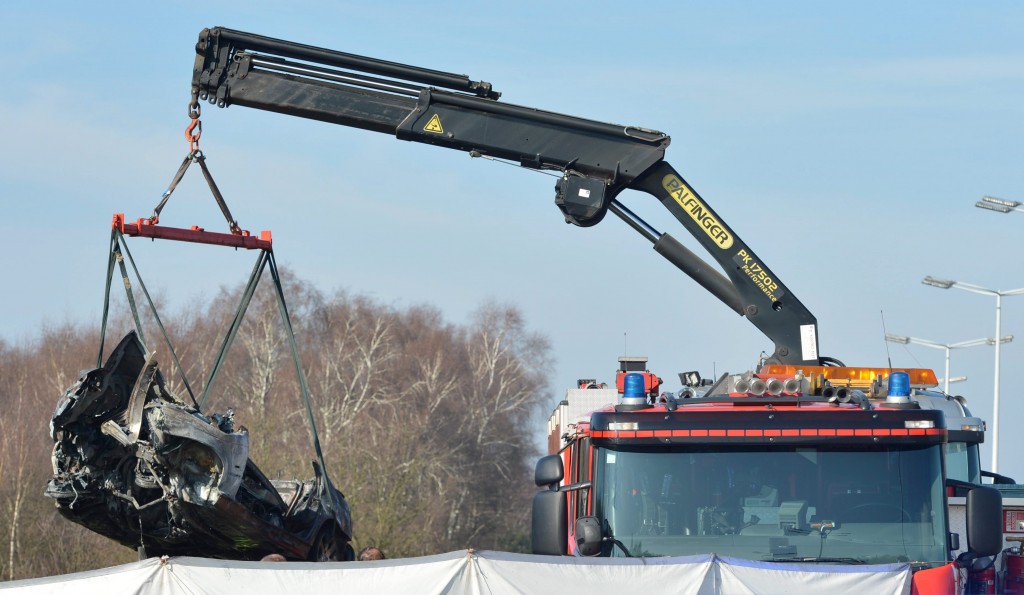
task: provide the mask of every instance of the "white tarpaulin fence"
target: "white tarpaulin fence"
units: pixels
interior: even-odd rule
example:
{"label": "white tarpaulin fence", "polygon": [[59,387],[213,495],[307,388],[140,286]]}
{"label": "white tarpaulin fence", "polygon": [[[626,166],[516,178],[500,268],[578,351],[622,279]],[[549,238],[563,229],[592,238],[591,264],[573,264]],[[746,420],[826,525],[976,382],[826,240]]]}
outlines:
{"label": "white tarpaulin fence", "polygon": [[714,556],[624,559],[555,557],[468,550],[426,557],[366,562],[332,563],[278,562],[243,562],[184,557],[155,558],[111,568],[60,576],[0,583],[0,590],[27,595],[59,594],[218,595],[241,592],[250,595],[289,593],[363,593],[368,594],[407,593],[468,595],[485,594],[586,592],[590,595],[637,593],[644,595],[672,594],[713,595],[800,593],[907,595],[912,591],[910,565],[834,565],[761,563]]}

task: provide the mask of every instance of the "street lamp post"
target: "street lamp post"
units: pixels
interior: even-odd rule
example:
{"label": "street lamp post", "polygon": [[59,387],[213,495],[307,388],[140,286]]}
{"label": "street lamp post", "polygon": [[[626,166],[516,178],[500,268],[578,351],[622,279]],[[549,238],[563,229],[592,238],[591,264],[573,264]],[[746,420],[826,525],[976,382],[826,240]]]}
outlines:
{"label": "street lamp post", "polygon": [[[922,281],[923,284],[944,289],[955,288],[974,293],[996,297],[996,337],[1001,337],[1001,297],[1024,294],[1024,288],[1010,290],[998,291],[972,284],[926,276]],[[992,449],[992,472],[998,472],[998,445],[1000,378],[1000,341],[996,341],[995,347],[994,387],[993,398]]]}
{"label": "street lamp post", "polygon": [[1024,212],[1021,201],[1010,200],[989,196],[983,196],[981,201],[976,202],[975,206],[981,208],[1002,213],[1008,213],[1013,211]]}
{"label": "street lamp post", "polygon": [[[985,345],[994,345],[998,343],[992,338],[984,338],[947,344],[927,340],[913,337],[886,334],[885,339],[890,342],[905,344],[915,344],[933,348],[942,349],[945,351],[945,361],[944,392],[949,395],[949,383],[955,380],[950,378],[950,352],[952,349],[963,348]],[[1013,335],[1000,338],[999,343],[1007,343],[1013,341]]]}

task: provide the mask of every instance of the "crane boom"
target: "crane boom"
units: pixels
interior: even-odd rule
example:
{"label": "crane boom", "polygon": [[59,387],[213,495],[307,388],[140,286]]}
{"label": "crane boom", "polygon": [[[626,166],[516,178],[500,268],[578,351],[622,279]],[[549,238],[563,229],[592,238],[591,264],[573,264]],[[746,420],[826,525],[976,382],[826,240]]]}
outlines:
{"label": "crane boom", "polygon": [[[217,27],[200,32],[192,83],[193,96],[221,107],[237,105],[395,135],[398,139],[436,145],[477,155],[516,161],[525,168],[561,171],[554,200],[568,222],[584,227],[595,225],[610,211],[651,242],[656,251],[757,327],[776,345],[768,363],[819,365],[816,318],[664,158],[671,137],[652,129],[606,123],[497,101],[500,95],[488,82],[471,80],[466,76],[410,66]],[[619,194],[629,188],[653,195],[716,260],[724,275],[669,235],[657,231],[618,201]]]}

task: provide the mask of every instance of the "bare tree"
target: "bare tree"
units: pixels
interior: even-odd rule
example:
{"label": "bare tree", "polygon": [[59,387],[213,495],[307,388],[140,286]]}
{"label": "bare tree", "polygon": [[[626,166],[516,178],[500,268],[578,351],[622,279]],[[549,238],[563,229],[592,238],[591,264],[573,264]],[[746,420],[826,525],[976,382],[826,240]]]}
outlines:
{"label": "bare tree", "polygon": [[[15,410],[8,409],[0,420],[0,444],[7,460],[0,469],[0,476],[11,483],[12,488],[5,499],[5,510],[8,521],[7,550],[7,578],[12,581],[15,577],[15,564],[16,554],[20,549],[19,541],[21,537],[19,530],[26,497],[30,488],[29,475],[30,443],[28,439],[30,430],[22,415],[22,400],[14,402]],[[24,383],[23,379],[17,385],[23,389]]]}
{"label": "bare tree", "polygon": [[[543,372],[548,356],[548,344],[544,338],[527,332],[520,312],[515,308],[491,303],[484,306],[478,311],[466,339],[466,356],[469,377],[460,385],[463,389],[456,407],[463,421],[452,459],[462,470],[460,476],[474,479],[460,484],[453,494],[444,535],[451,543],[474,542],[484,533],[493,532],[503,517],[499,493],[512,494],[525,483],[525,459],[534,454],[530,439],[533,428],[529,425],[546,396]],[[482,488],[480,478],[487,478],[486,488]]]}
{"label": "bare tree", "polygon": [[[394,366],[400,356],[393,339],[394,316],[384,308],[371,304],[363,299],[352,302],[335,302],[327,306],[321,331],[320,356],[314,366],[313,392],[317,395],[319,416],[322,421],[325,442],[332,443],[337,435],[353,425],[361,413],[371,406],[380,407],[394,403],[402,397],[405,388],[394,382]],[[372,417],[363,422],[372,422]]]}
{"label": "bare tree", "polygon": [[68,359],[68,368],[75,371],[85,367],[84,363],[95,357],[95,352],[87,353],[85,337],[95,340],[95,333],[68,325],[53,329],[44,329],[41,339],[32,344],[0,353],[0,392],[4,414],[0,418],[0,477],[4,478],[0,499],[2,503],[2,519],[6,549],[2,562],[4,578],[8,580],[30,576],[36,564],[35,555],[40,537],[34,533],[34,518],[44,514],[53,515],[53,505],[41,497],[42,486],[50,469],[49,457],[50,449],[46,427],[59,391],[52,389],[54,381],[46,376],[62,356]]}

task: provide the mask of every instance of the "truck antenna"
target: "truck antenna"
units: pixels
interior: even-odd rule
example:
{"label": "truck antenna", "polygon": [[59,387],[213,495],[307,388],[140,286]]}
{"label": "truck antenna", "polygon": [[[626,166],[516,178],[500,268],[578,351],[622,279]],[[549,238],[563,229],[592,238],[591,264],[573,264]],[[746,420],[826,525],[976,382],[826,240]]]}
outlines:
{"label": "truck antenna", "polygon": [[881,320],[882,325],[883,329],[883,341],[885,345],[890,375],[891,376],[892,372],[892,368],[891,357],[888,345],[888,341],[884,339],[887,333],[884,317],[884,310],[880,310]]}

